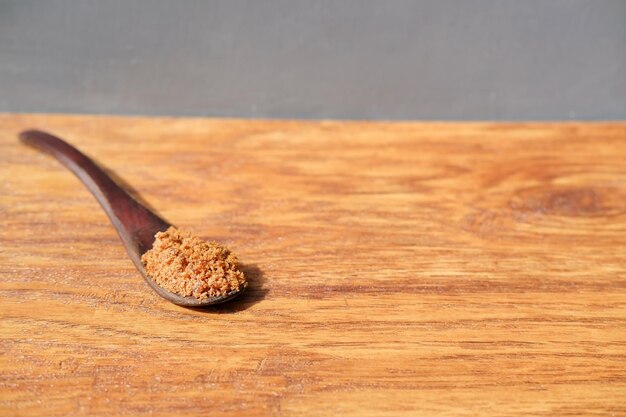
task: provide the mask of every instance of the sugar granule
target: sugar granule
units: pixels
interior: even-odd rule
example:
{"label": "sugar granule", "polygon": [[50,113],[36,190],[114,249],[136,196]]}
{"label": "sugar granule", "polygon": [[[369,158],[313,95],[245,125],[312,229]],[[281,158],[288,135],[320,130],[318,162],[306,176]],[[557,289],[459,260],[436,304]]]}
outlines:
{"label": "sugar granule", "polygon": [[170,228],[164,232],[157,233],[152,248],[142,255],[141,259],[149,277],[162,287],[171,292],[184,296],[192,296],[200,300],[224,295],[245,288],[247,284],[244,274],[237,267],[237,257],[231,253],[229,249],[214,242],[206,242],[199,238],[174,227]]}

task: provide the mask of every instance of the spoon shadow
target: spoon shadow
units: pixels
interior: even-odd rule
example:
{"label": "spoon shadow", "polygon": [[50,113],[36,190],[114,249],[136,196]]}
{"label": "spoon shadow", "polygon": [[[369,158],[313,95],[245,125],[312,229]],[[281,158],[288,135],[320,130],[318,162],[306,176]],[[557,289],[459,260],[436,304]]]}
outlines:
{"label": "spoon shadow", "polygon": [[246,310],[264,299],[269,291],[265,286],[266,282],[263,271],[255,264],[240,264],[239,268],[244,274],[248,283],[248,286],[241,295],[227,303],[213,305],[202,308],[192,307],[184,307],[184,308],[195,311],[206,313],[231,314]]}
{"label": "spoon shadow", "polygon": [[163,218],[159,211],[142,196],[137,189],[121,177],[114,171],[101,163],[97,159],[92,158],[93,162],[109,176],[119,187],[123,189],[133,198],[138,202],[147,208],[159,217]]}

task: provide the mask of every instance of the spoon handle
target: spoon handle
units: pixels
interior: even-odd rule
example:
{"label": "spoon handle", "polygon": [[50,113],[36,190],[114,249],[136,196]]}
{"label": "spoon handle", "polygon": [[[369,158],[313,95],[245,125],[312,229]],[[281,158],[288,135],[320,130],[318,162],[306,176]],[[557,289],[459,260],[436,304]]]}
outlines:
{"label": "spoon handle", "polygon": [[21,133],[19,137],[22,142],[54,157],[75,174],[95,197],[107,214],[117,231],[135,265],[141,266],[140,256],[151,248],[156,232],[165,230],[171,225],[141,204],[130,195],[122,188],[93,161],[78,150],[61,139],[47,133],[36,130],[28,130]]}

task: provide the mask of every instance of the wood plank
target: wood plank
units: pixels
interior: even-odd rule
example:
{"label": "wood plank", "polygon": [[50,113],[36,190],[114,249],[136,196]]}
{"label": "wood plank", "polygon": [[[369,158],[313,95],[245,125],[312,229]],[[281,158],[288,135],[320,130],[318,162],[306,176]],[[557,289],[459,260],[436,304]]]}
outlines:
{"label": "wood plank", "polygon": [[[495,415],[626,415],[626,123],[560,123],[545,124],[305,122],[0,114],[0,318],[0,414],[10,416],[62,415],[201,416],[433,415],[438,416]],[[238,301],[201,312],[177,307],[155,296],[134,269],[108,219],[80,182],[53,160],[17,143],[16,133],[30,127],[44,129],[67,139],[112,171],[169,221],[201,236],[228,244],[239,256],[251,280],[251,290]]]}

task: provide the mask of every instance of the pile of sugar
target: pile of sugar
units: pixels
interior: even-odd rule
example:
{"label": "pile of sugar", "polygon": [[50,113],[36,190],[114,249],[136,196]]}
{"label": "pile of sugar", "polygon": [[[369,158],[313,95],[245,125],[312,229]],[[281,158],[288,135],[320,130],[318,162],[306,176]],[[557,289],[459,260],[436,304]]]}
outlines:
{"label": "pile of sugar", "polygon": [[192,296],[200,300],[212,297],[221,296],[245,288],[247,284],[243,273],[237,269],[237,257],[231,253],[229,249],[214,242],[208,243],[189,233],[181,231],[174,227],[170,227],[167,231],[157,233],[152,248],[141,257],[147,273],[157,284],[169,291],[184,296]]}

